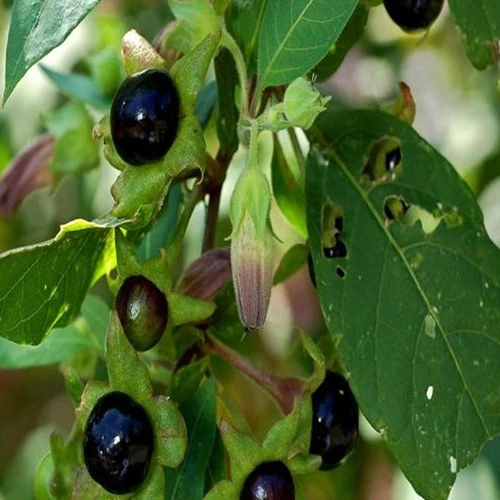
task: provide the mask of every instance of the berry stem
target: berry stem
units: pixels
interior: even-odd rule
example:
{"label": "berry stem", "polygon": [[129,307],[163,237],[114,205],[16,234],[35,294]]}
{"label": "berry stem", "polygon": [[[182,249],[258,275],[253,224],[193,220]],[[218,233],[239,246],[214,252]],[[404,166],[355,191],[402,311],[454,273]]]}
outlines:
{"label": "berry stem", "polygon": [[243,55],[238,45],[232,36],[224,28],[222,35],[221,43],[231,54],[235,62],[239,78],[240,84],[241,102],[240,117],[244,118],[248,117],[248,109],[249,111],[248,102],[247,87],[248,79],[246,65]]}
{"label": "berry stem", "polygon": [[276,402],[284,413],[287,414],[291,412],[296,398],[300,398],[305,392],[305,384],[302,380],[295,378],[284,378],[273,375],[255,366],[248,359],[219,341],[209,334],[206,334],[204,346],[205,350],[210,353],[219,357],[262,387]]}
{"label": "berry stem", "polygon": [[305,185],[306,165],[306,161],[300,145],[298,139],[295,129],[292,127],[288,128],[288,132],[292,146],[299,168],[301,176],[301,181],[303,187]]}

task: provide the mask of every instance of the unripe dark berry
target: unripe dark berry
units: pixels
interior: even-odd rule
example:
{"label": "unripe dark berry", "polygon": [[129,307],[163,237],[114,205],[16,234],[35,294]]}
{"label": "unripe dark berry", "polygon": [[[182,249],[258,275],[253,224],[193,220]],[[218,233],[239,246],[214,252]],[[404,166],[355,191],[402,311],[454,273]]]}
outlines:
{"label": "unripe dark berry", "polygon": [[119,290],[116,299],[115,307],[125,334],[130,342],[137,351],[146,351],[158,343],[167,325],[168,319],[168,304],[164,293],[156,287],[154,283],[142,276],[129,276],[125,280]]}
{"label": "unripe dark berry", "polygon": [[240,500],[295,500],[295,489],[293,479],[289,470],[283,462],[279,461],[265,462],[257,466],[248,476],[241,491]]}
{"label": "unripe dark berry", "polygon": [[166,71],[157,69],[150,69],[132,75],[123,82],[117,91],[113,101],[110,114],[111,134],[116,150],[121,158],[126,162],[133,165],[142,165],[159,160],[168,152],[176,137],[179,121],[179,98],[174,83]]}
{"label": "unripe dark berry", "polygon": [[337,372],[327,371],[323,382],[312,395],[312,426],[310,450],[311,454],[320,455],[322,460],[321,470],[329,470],[335,468],[353,449],[359,433],[359,418],[358,405],[346,379]]}
{"label": "unripe dark berry", "polygon": [[124,494],[132,492],[139,487],[146,477],[154,446],[154,437],[153,428],[146,411],[129,396],[121,392],[110,392],[100,398],[90,414],[84,431],[83,452],[86,467],[91,477],[105,489],[114,494]]}
{"label": "unripe dark berry", "polygon": [[398,26],[405,31],[412,32],[426,29],[436,20],[442,9],[445,0],[384,0],[384,5],[389,15]]}

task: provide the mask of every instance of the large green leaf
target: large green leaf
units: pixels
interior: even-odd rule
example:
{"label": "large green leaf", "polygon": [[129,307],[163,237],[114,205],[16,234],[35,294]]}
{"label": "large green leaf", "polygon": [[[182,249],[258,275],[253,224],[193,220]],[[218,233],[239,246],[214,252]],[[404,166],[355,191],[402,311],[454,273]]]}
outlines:
{"label": "large green leaf", "polygon": [[259,89],[263,89],[268,86],[285,84],[306,73],[312,68],[325,56],[344,28],[357,4],[357,0],[287,0],[278,2],[268,2],[264,15],[259,38],[258,65]]}
{"label": "large green leaf", "polygon": [[[436,500],[446,498],[458,472],[473,462],[485,442],[500,432],[500,306],[500,252],[489,239],[484,228],[482,214],[471,192],[452,167],[407,125],[393,117],[372,111],[340,111],[326,113],[317,120],[316,135],[319,139],[308,159],[306,187],[310,241],[322,309],[330,332],[341,336],[338,349],[347,367],[355,394],[366,417],[382,434],[403,470],[419,494]],[[403,162],[392,171],[370,180],[366,167],[373,158],[374,145],[380,150],[380,140],[399,144]],[[348,253],[345,257],[325,258],[323,248],[330,231],[327,213],[344,214],[334,241],[342,240]],[[396,210],[391,217],[386,202],[399,199],[419,210],[421,215],[412,225]],[[439,225],[432,231],[423,231],[424,210],[438,217]]]}
{"label": "large green leaf", "polygon": [[449,6],[457,25],[468,56],[473,65],[478,69],[484,69],[493,64],[499,59],[500,22],[500,3],[496,0],[476,0],[472,2],[460,0],[449,0]]}
{"label": "large green leaf", "polygon": [[75,322],[64,328],[52,330],[43,343],[37,346],[20,345],[0,337],[0,367],[16,369],[26,367],[49,365],[65,360],[85,349],[100,350],[101,344],[99,340],[105,335],[106,329],[104,321],[107,322],[109,311],[108,307],[98,298],[89,294],[82,305],[82,314]]}
{"label": "large green leaf", "polygon": [[55,238],[47,242],[17,249],[0,255],[0,329],[0,336],[15,342],[25,344],[39,344],[52,328],[65,326],[75,318],[89,288],[103,273],[105,268],[103,256],[107,255],[106,249],[113,243],[111,232],[108,226],[77,220],[63,226]]}
{"label": "large green leaf", "polygon": [[206,380],[193,397],[180,406],[180,410],[184,417],[188,433],[188,446],[184,462],[176,469],[165,469],[166,489],[165,498],[169,500],[201,500],[205,490],[205,472],[209,464],[216,433],[216,405],[215,392],[216,386],[215,379],[211,378]]}
{"label": "large green leaf", "polygon": [[16,0],[14,4],[8,38],[5,83],[3,100],[4,104],[15,87],[27,70],[66,39],[71,32],[100,0],[61,0],[57,1],[37,0]]}

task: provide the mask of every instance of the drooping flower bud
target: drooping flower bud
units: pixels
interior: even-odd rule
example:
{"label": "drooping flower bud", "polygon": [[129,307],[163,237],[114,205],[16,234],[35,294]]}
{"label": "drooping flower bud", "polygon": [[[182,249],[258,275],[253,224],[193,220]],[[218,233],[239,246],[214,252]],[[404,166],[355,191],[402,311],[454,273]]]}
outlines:
{"label": "drooping flower bud", "polygon": [[229,248],[220,248],[206,252],[193,262],[186,270],[176,287],[177,291],[185,295],[201,300],[212,301],[217,293],[231,278],[230,252]]}
{"label": "drooping flower bud", "polygon": [[269,304],[273,278],[274,263],[273,246],[273,236],[269,220],[269,213],[271,201],[271,193],[267,178],[256,168],[247,168],[240,178],[231,199],[230,216],[233,227],[231,239],[231,263],[233,279],[240,319],[247,330],[259,329],[265,321]]}

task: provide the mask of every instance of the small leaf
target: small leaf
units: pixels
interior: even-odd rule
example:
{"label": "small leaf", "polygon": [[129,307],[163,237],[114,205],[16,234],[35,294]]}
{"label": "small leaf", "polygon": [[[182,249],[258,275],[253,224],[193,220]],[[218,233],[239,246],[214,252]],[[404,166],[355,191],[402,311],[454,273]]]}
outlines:
{"label": "small leaf", "polygon": [[[273,192],[277,203],[280,210],[287,220],[292,226],[304,239],[307,238],[307,233],[305,207],[305,198],[303,188],[298,171],[298,167],[291,162],[286,158],[281,145],[276,135],[273,138],[274,148],[271,167]],[[295,169],[291,169],[294,165]]]}
{"label": "small leaf", "polygon": [[40,68],[45,75],[66,95],[89,105],[100,111],[104,112],[109,111],[111,104],[111,100],[106,98],[100,91],[93,79],[87,76],[74,73],[65,74],[51,69],[40,63]]}
{"label": "small leaf", "polygon": [[214,108],[217,100],[217,90],[218,88],[216,79],[211,81],[202,88],[198,94],[195,106],[195,114],[199,121],[203,129],[206,127],[212,114]]}
{"label": "small leaf", "polygon": [[267,87],[288,83],[308,72],[325,56],[344,28],[357,4],[356,0],[297,0],[293,2],[268,2],[265,12],[259,37],[258,66],[258,89],[262,90]]}
{"label": "small leaf", "polygon": [[186,399],[190,399],[198,389],[204,377],[208,367],[208,360],[204,358],[179,368],[179,370],[174,372],[171,378],[169,389],[170,397],[177,403],[182,404]]}
{"label": "small leaf", "polygon": [[226,477],[226,455],[223,441],[222,440],[219,429],[217,427],[216,432],[215,439],[208,465],[205,474],[205,492],[207,492],[217,483]]}
{"label": "small leaf", "polygon": [[92,138],[93,121],[82,103],[72,102],[44,117],[44,121],[49,131],[56,139],[53,158],[50,168],[56,177],[56,181],[66,175],[87,171],[99,165],[99,158],[98,145]]}
{"label": "small leaf", "polygon": [[112,390],[117,390],[128,394],[135,400],[145,405],[152,396],[152,389],[148,369],[139,357],[137,353],[127,339],[124,333],[116,311],[113,311],[111,317],[108,333],[107,344],[107,354],[106,356],[109,380]]}
{"label": "small leaf", "polygon": [[217,102],[218,106],[217,125],[217,133],[220,143],[221,149],[226,158],[230,159],[238,148],[239,142],[237,131],[237,127],[239,116],[239,112],[235,102],[235,94],[238,83],[238,76],[234,60],[228,50],[224,48],[220,50],[214,61],[217,80],[217,87],[218,95]]}
{"label": "small leaf", "polygon": [[205,490],[205,472],[209,463],[215,437],[216,425],[216,403],[215,394],[216,384],[214,378],[208,378],[192,398],[181,405],[180,409],[184,417],[188,431],[188,446],[185,459],[178,469],[165,470],[166,484],[166,498],[170,500],[201,500]]}
{"label": "small leaf", "polygon": [[474,2],[465,2],[458,0],[449,0],[449,7],[457,25],[468,56],[473,65],[478,69],[483,70],[495,63],[500,57],[498,45],[500,40],[500,3],[494,0],[477,0]]}
{"label": "small leaf", "polygon": [[213,313],[215,309],[215,304],[208,302],[195,299],[173,292],[168,295],[170,319],[173,325],[177,326],[182,324],[202,321],[209,318]]}
{"label": "small leaf", "polygon": [[157,443],[156,447],[157,453],[157,459],[162,466],[171,467],[177,467],[183,460],[185,455],[187,443],[187,432],[185,423],[182,415],[169,399],[164,396],[156,396],[151,403],[147,405],[147,409],[151,415],[155,426],[156,438]]}
{"label": "small leaf", "polygon": [[106,248],[113,245],[113,239],[107,226],[78,220],[62,226],[60,232],[54,239],[47,242],[17,249],[0,255],[0,274],[2,278],[0,285],[0,336],[18,343],[37,344],[55,327],[63,327],[70,323],[77,315],[88,289],[104,273],[103,256],[107,255]]}
{"label": "small leaf", "polygon": [[92,10],[99,0],[81,0],[77,2],[70,0],[55,2],[48,2],[44,0],[16,0],[13,8],[7,46],[5,85],[3,100],[4,104],[17,84],[24,75],[26,71],[54,48],[61,44],[88,13]]}
{"label": "small leaf", "polygon": [[135,31],[132,29],[127,32],[123,37],[121,45],[121,51],[126,73],[129,75],[151,68],[164,69],[165,62],[148,41]]}
{"label": "small leaf", "polygon": [[273,286],[285,281],[302,267],[306,263],[309,252],[308,246],[303,244],[296,244],[289,249],[282,258],[282,259],[274,275]]}

